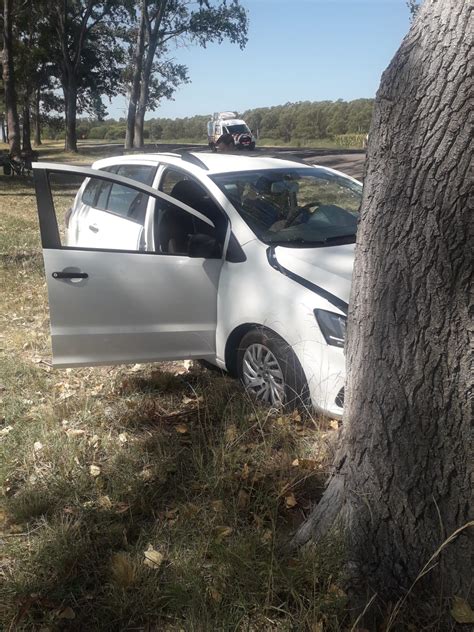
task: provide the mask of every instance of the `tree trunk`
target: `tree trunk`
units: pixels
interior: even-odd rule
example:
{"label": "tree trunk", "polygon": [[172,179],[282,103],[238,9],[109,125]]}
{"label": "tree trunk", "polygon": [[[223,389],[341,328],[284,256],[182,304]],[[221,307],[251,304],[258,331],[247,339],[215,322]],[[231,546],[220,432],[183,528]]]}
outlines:
{"label": "tree trunk", "polygon": [[146,111],[146,104],[148,96],[148,81],[145,89],[145,79],[142,84],[142,89],[140,98],[136,113],[135,119],[134,134],[134,148],[144,148],[144,118]]}
{"label": "tree trunk", "polygon": [[3,33],[3,42],[4,42],[2,63],[3,67],[3,74],[5,106],[8,132],[9,147],[10,153],[13,158],[19,158],[21,153],[20,138],[20,130],[19,119],[17,109],[17,100],[15,84],[13,53],[12,22],[12,0],[4,0]]}
{"label": "tree trunk", "polygon": [[5,119],[3,114],[0,114],[0,136],[1,142],[6,143],[8,142],[7,137],[7,135],[5,125]]}
{"label": "tree trunk", "polygon": [[[143,70],[140,88],[140,93],[136,110],[135,119],[133,147],[141,149],[144,145],[144,119],[148,103],[149,89],[150,79],[155,55],[159,40],[159,30],[168,5],[168,0],[160,0],[157,12],[154,18],[153,28],[151,28],[150,20],[146,24],[148,32],[148,49],[143,66]],[[146,15],[147,21],[150,18]]]}
{"label": "tree trunk", "polygon": [[65,151],[77,152],[76,114],[77,112],[77,86],[74,74],[68,73],[66,79],[63,83],[63,89],[65,104]]}
{"label": "tree trunk", "polygon": [[31,153],[32,149],[31,142],[31,135],[30,112],[30,97],[28,93],[25,98],[22,115],[22,120],[23,124],[22,131],[22,150]]}
{"label": "tree trunk", "polygon": [[[385,73],[378,91],[371,128],[348,323],[346,400],[343,428],[333,474],[320,504],[295,536],[294,545],[317,539],[335,524],[344,527],[347,540],[348,567],[354,581],[348,584],[357,602],[376,592],[386,604],[402,598],[445,539],[468,523],[471,488],[469,382],[469,291],[471,260],[468,221],[469,172],[472,156],[469,128],[470,88],[468,63],[470,4],[453,0],[425,1],[410,31]],[[450,611],[444,600],[455,595],[466,599],[471,585],[472,528],[465,528],[434,558],[431,570],[414,587],[431,612],[436,606],[444,616]]]}
{"label": "tree trunk", "polygon": [[137,104],[140,94],[140,85],[142,77],[142,73],[145,39],[145,17],[147,9],[147,5],[146,0],[142,0],[140,10],[141,12],[136,47],[133,59],[133,76],[127,118],[127,125],[125,143],[125,149],[131,149],[134,145],[135,123]]}
{"label": "tree trunk", "polygon": [[34,114],[33,118],[34,128],[34,142],[35,146],[39,146],[42,144],[41,137],[41,118],[40,111],[41,91],[38,87],[35,92],[34,107]]}
{"label": "tree trunk", "polygon": [[134,141],[133,146],[136,148],[142,148],[144,145],[144,118],[146,113],[149,90],[149,82],[153,58],[151,58],[151,63],[147,58],[145,65],[140,90],[140,96],[136,110],[134,132]]}

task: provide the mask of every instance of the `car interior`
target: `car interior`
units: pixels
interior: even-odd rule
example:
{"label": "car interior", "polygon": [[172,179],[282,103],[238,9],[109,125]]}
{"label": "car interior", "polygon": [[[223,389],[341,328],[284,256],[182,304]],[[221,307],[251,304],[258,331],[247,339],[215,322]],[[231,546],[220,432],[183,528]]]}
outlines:
{"label": "car interior", "polygon": [[194,181],[189,179],[183,179],[175,183],[169,195],[184,203],[203,214],[216,224],[216,229],[194,217],[178,207],[166,202],[162,203],[161,212],[155,215],[155,233],[158,237],[158,249],[161,253],[193,256],[197,257],[202,256],[209,258],[220,258],[222,251],[221,229],[223,222],[223,215],[216,204],[202,187]]}

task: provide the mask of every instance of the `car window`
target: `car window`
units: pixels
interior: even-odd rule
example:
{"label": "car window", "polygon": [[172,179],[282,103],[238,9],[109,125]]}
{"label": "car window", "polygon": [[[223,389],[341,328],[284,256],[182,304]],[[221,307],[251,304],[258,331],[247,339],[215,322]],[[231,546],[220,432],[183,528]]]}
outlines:
{"label": "car window", "polygon": [[170,195],[175,185],[179,182],[183,180],[189,180],[189,177],[183,172],[177,170],[171,169],[167,169],[163,175],[159,188],[163,192]]}
{"label": "car window", "polygon": [[[82,196],[82,202],[97,209],[106,211],[131,220],[143,225],[146,212],[146,196],[125,186],[97,180],[91,179],[87,185]],[[152,184],[156,171],[156,167],[149,165],[143,165],[128,164],[103,168],[103,170],[134,179],[148,185]]]}
{"label": "car window", "polygon": [[[83,192],[81,200],[83,204],[97,208],[99,203],[101,208],[105,208],[110,187],[110,184],[96,179],[90,179]],[[118,166],[104,167],[103,170],[112,173],[117,173]]]}
{"label": "car window", "polygon": [[226,195],[248,225],[264,243],[292,247],[330,246],[336,243],[350,243],[355,241],[362,190],[361,185],[347,177],[317,168],[304,167],[300,168],[255,170],[254,171],[218,174],[211,177]]}
{"label": "car window", "polygon": [[171,203],[160,200],[156,202],[154,230],[155,240],[155,249],[165,254],[174,254],[185,255],[189,253],[189,247],[194,241],[208,237],[216,241],[216,257],[221,255],[227,222],[224,215],[206,189],[199,183],[183,172],[175,169],[167,169],[164,174],[159,188],[165,193],[186,204],[207,217],[215,224],[215,228],[190,215],[180,208]]}

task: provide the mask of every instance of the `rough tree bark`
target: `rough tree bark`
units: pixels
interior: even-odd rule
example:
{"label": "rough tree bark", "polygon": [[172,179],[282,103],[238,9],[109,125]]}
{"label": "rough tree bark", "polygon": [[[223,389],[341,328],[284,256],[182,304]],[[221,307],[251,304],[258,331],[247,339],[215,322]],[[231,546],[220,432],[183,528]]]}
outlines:
{"label": "rough tree bark", "polygon": [[[376,592],[385,603],[403,598],[431,556],[450,534],[472,521],[472,463],[470,455],[469,360],[469,298],[471,262],[468,216],[472,151],[469,119],[470,105],[470,43],[472,3],[451,0],[427,0],[387,70],[383,74],[375,105],[368,150],[361,218],[358,234],[348,326],[346,399],[344,419],[334,470],[322,499],[295,537],[294,546],[317,540],[333,526],[343,526],[347,541],[348,567],[354,581],[348,584],[357,604]],[[471,589],[472,524],[445,546],[429,572],[415,586],[429,613],[435,604],[448,613],[444,599],[455,595],[466,599]]]}
{"label": "rough tree bark", "polygon": [[30,106],[30,95],[27,89],[24,99],[23,107],[22,112],[22,148],[24,152],[32,152],[31,139],[31,129]]}
{"label": "rough tree bark", "polygon": [[144,61],[142,64],[142,73],[139,84],[139,89],[138,100],[136,104],[134,126],[134,133],[133,146],[141,149],[144,145],[144,119],[148,103],[149,92],[149,88],[153,63],[159,41],[159,32],[168,4],[168,0],[161,0],[157,10],[154,15],[150,17],[147,12],[145,15],[145,24],[147,32],[147,49]]}
{"label": "rough tree bark", "polygon": [[12,0],[4,0],[3,25],[3,54],[2,58],[6,116],[8,132],[9,151],[12,157],[18,159],[21,154],[19,117],[18,118],[13,55],[12,18]]}
{"label": "rough tree bark", "polygon": [[41,92],[40,88],[35,89],[34,106],[34,114],[33,118],[34,130],[34,142],[35,146],[39,146],[42,144],[41,137],[41,116],[40,112]]}
{"label": "rough tree bark", "polygon": [[133,58],[133,74],[127,118],[127,125],[125,143],[125,149],[133,149],[135,129],[135,123],[137,104],[140,94],[140,83],[142,75],[143,60],[145,45],[145,23],[147,8],[147,0],[141,0],[140,7],[140,18],[137,35],[137,40]]}

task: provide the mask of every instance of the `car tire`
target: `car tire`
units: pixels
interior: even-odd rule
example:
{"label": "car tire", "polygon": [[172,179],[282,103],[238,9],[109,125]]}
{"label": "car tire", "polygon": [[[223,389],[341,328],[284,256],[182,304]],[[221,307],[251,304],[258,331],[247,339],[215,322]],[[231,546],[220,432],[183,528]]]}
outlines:
{"label": "car tire", "polygon": [[249,145],[249,149],[252,151],[255,150],[255,146],[256,146],[255,142],[253,142]]}
{"label": "car tire", "polygon": [[305,376],[298,359],[288,343],[276,334],[264,328],[250,330],[240,341],[237,351],[237,370],[238,376],[245,388],[261,402],[276,408],[290,409],[304,407],[308,401],[309,393]]}

